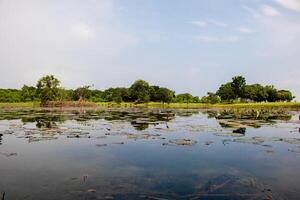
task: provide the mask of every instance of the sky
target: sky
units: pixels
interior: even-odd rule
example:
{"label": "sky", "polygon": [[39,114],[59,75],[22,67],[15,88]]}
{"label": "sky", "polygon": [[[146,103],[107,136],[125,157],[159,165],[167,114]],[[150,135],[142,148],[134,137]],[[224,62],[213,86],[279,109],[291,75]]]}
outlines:
{"label": "sky", "polygon": [[0,0],[0,88],[21,88],[23,84],[34,85],[42,75],[53,74],[60,79],[62,86],[69,88],[76,88],[83,85],[91,85],[95,88],[102,89],[119,86],[128,88],[136,79],[144,79],[152,85],[158,85],[173,89],[178,93],[187,92],[200,96],[204,95],[209,91],[213,92],[217,90],[220,84],[230,81],[231,77],[237,75],[245,76],[248,84],[258,83],[266,85],[273,85],[278,88],[291,90],[300,100],[300,0],[186,0],[182,1],[168,0]]}

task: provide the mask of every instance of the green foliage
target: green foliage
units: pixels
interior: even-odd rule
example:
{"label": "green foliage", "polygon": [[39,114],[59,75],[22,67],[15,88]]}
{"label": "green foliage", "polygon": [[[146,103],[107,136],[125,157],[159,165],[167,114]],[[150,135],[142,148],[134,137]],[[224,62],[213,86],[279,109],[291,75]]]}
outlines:
{"label": "green foliage", "polygon": [[157,95],[157,101],[160,101],[164,103],[170,103],[172,100],[174,96],[174,92],[166,88],[159,88],[156,93]]}
{"label": "green foliage", "polygon": [[226,83],[227,84],[222,84],[216,93],[221,99],[224,102],[234,102],[239,101],[237,102],[245,101],[262,102],[269,101],[267,102],[285,101],[289,102],[290,101],[294,98],[291,92],[287,90],[279,90],[279,91],[273,86],[263,86],[259,84],[246,85],[246,81],[244,77],[240,76],[236,76],[232,78],[232,82]]}
{"label": "green foliage", "polygon": [[277,89],[273,86],[265,86],[264,90],[266,91],[267,95],[267,101],[270,102],[274,102],[278,100],[277,97]]}
{"label": "green foliage", "polygon": [[23,86],[20,93],[21,96],[21,100],[22,102],[37,101],[39,100],[37,93],[36,88],[32,86],[23,85]]}
{"label": "green foliage", "polygon": [[220,86],[216,93],[209,93],[200,100],[198,96],[194,96],[188,93],[186,93],[175,95],[175,92],[167,88],[156,86],[150,86],[148,82],[141,80],[136,81],[128,88],[116,87],[118,88],[110,88],[103,91],[95,89],[92,89],[88,86],[83,86],[74,90],[61,88],[60,85],[60,81],[51,74],[40,79],[37,84],[36,87],[24,85],[21,90],[13,89],[0,89],[0,102],[6,103],[39,101],[43,104],[49,101],[64,100],[69,101],[71,100],[76,101],[81,99],[94,102],[114,102],[118,103],[125,102],[146,103],[150,101],[155,102],[172,103],[205,103],[214,104],[222,102],[230,103],[253,102],[275,102],[279,101],[284,102],[290,102],[295,98],[289,90],[278,90],[273,86],[263,86],[259,84],[246,85],[246,81],[244,77],[240,76],[236,76],[232,78],[232,82],[225,83]]}
{"label": "green foliage", "polygon": [[158,90],[161,88],[158,86],[150,86],[149,90],[150,100],[151,101],[155,102],[160,101],[158,94]]}
{"label": "green foliage", "polygon": [[12,89],[0,89],[0,102],[7,102],[11,103],[16,102],[21,102],[21,92],[20,90]]}
{"label": "green foliage", "polygon": [[278,101],[285,101],[289,102],[293,100],[294,97],[293,96],[291,92],[287,90],[279,90],[277,93],[277,97]]}
{"label": "green foliage", "polygon": [[255,102],[259,102],[266,101],[268,98],[268,94],[264,87],[259,84],[252,84],[254,85],[249,85],[245,86],[244,93],[244,98],[252,100]]}
{"label": "green foliage", "polygon": [[60,98],[60,81],[52,75],[48,75],[43,77],[37,82],[37,94],[39,95],[42,104],[46,103],[48,101],[52,101],[59,100]]}
{"label": "green foliage", "polygon": [[243,96],[244,90],[246,85],[246,81],[244,77],[242,76],[234,76],[232,79],[231,86],[234,93],[235,99],[238,98],[242,98]]}
{"label": "green foliage", "polygon": [[90,90],[91,94],[90,92],[90,96],[89,100],[93,102],[104,102],[103,95],[103,91],[101,91],[96,89],[94,90]]}
{"label": "green foliage", "polygon": [[220,103],[221,101],[220,97],[216,94],[214,93],[209,92],[206,94],[208,95],[201,98],[201,103],[206,103],[213,104]]}
{"label": "green foliage", "polygon": [[235,99],[236,98],[236,94],[235,94],[231,83],[228,83],[221,85],[217,92],[216,93],[221,99],[223,101],[230,101]]}
{"label": "green foliage", "polygon": [[72,95],[72,98],[71,99],[76,101],[81,100],[86,100],[90,98],[91,94],[91,90],[89,90],[90,86],[83,86],[81,87],[80,87],[74,90],[71,95]]}
{"label": "green foliage", "polygon": [[61,100],[68,101],[72,100],[72,96],[73,90],[66,90],[68,89],[59,88],[58,93],[59,99]]}
{"label": "green foliage", "polygon": [[138,80],[134,82],[129,89],[131,99],[136,102],[139,103],[149,102],[150,100],[150,88],[149,83],[143,80]]}
{"label": "green foliage", "polygon": [[193,98],[194,98],[191,94],[187,93],[182,93],[184,94],[180,94],[176,95],[175,100],[176,103],[193,103]]}
{"label": "green foliage", "polygon": [[128,89],[126,88],[110,88],[106,90],[105,90],[102,95],[102,98],[104,102],[110,102],[114,101],[115,102],[120,103],[124,101],[128,102],[129,100],[130,102],[130,94]]}

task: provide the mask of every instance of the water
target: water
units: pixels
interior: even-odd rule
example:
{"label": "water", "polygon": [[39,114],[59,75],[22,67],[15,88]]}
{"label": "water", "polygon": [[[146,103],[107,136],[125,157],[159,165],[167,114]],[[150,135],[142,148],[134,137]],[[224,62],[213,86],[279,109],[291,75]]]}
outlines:
{"label": "water", "polygon": [[[2,110],[0,120],[0,131],[3,135],[0,140],[0,200],[4,192],[4,199],[15,199],[46,200],[61,199],[72,200],[117,199],[299,199],[300,195],[299,187],[300,181],[300,124],[297,112],[283,113],[281,112],[258,114],[249,113],[238,117],[232,114],[213,111],[163,110],[128,109],[122,110]],[[241,132],[241,128],[246,128],[245,133]]]}

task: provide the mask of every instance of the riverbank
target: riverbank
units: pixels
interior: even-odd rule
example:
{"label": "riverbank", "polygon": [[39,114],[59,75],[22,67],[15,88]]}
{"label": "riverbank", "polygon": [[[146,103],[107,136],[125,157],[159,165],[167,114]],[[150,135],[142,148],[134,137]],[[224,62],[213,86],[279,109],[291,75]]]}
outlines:
{"label": "riverbank", "polygon": [[[112,102],[100,102],[95,104],[98,106],[96,107],[101,108],[110,108],[114,107],[127,108],[163,108],[186,109],[205,109],[222,108],[226,109],[245,108],[279,108],[296,109],[300,109],[300,102],[285,102],[263,103],[244,103],[226,104],[222,103],[218,104],[214,104],[192,103],[174,103],[166,104],[154,102],[144,103],[141,104],[131,103],[124,102],[119,104]],[[35,108],[40,107],[39,102],[28,102],[24,103],[0,103],[0,108]]]}

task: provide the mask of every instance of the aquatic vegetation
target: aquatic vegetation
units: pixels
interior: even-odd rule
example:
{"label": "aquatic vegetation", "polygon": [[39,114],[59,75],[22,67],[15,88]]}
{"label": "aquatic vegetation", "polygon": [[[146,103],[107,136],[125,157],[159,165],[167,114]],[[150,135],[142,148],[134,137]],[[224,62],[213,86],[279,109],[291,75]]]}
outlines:
{"label": "aquatic vegetation", "polygon": [[197,142],[197,141],[189,139],[173,139],[168,141],[170,142],[168,143],[172,144],[184,146],[191,146],[196,144]]}
{"label": "aquatic vegetation", "polygon": [[[61,162],[67,167],[58,167],[60,175],[64,177],[64,181],[60,184],[58,176],[54,182],[64,189],[59,194],[69,191],[65,194],[67,199],[77,199],[82,197],[88,199],[118,198],[145,199],[207,199],[212,198],[235,199],[262,199],[268,197],[276,199],[280,197],[276,190],[267,186],[265,182],[272,185],[273,179],[259,180],[255,173],[256,167],[261,165],[271,171],[270,166],[266,161],[268,157],[280,161],[282,153],[288,159],[287,153],[293,156],[293,162],[286,163],[290,168],[294,169],[300,150],[300,136],[298,132],[300,122],[295,117],[296,113],[290,113],[279,111],[270,111],[270,117],[258,118],[250,111],[244,118],[242,110],[238,112],[218,110],[183,110],[161,109],[110,108],[106,109],[35,110],[1,111],[9,120],[0,120],[0,141],[8,145],[12,141],[21,144],[16,150],[8,149],[6,145],[1,145],[0,159],[4,164],[8,160],[15,162],[24,157],[39,163],[38,159],[33,158],[27,153],[32,149],[37,148],[39,159],[46,163],[44,155],[52,154],[48,157],[54,160],[54,166]],[[236,166],[245,171],[252,171],[253,174],[236,174],[235,170]],[[293,115],[292,119],[283,117],[277,118],[276,114],[283,116]],[[281,166],[281,161],[275,163],[277,168]],[[81,174],[89,174],[85,179]],[[245,153],[250,158],[245,160]],[[82,173],[82,168],[88,170]]]}
{"label": "aquatic vegetation", "polygon": [[246,132],[246,128],[242,127],[244,128],[240,128],[233,130],[233,133],[237,133],[242,134],[244,135]]}

